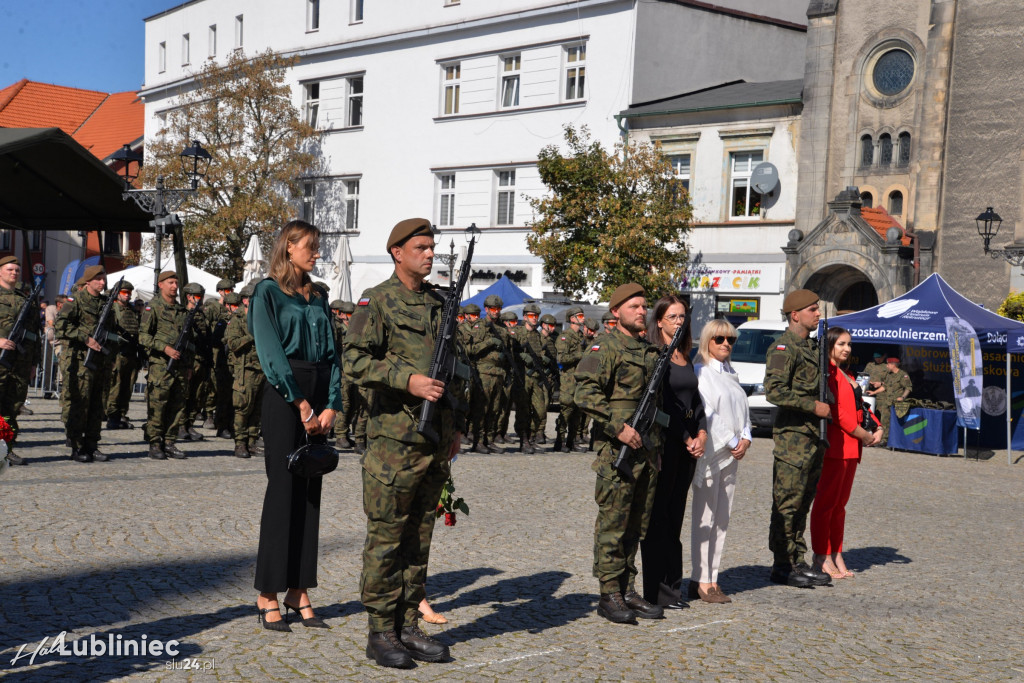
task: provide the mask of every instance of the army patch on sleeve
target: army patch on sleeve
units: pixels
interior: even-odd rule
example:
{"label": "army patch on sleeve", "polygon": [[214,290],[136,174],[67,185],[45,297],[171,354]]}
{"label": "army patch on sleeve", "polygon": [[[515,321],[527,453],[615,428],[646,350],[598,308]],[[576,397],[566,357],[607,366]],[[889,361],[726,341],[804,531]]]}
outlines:
{"label": "army patch on sleeve", "polygon": [[587,354],[577,366],[577,371],[587,373],[597,372],[600,368],[600,360],[598,356],[591,354]]}
{"label": "army patch on sleeve", "polygon": [[[350,322],[347,334],[357,336],[362,333],[369,319],[369,311],[364,309],[357,312],[352,318]],[[359,305],[366,306],[361,301]]]}
{"label": "army patch on sleeve", "polygon": [[366,306],[370,302],[370,298],[368,297],[363,297],[358,301],[357,305],[360,306]]}
{"label": "army patch on sleeve", "polygon": [[145,309],[146,311],[150,311],[152,310],[151,306],[146,306]]}
{"label": "army patch on sleeve", "polygon": [[783,351],[787,348],[786,347],[785,345],[778,345],[774,348],[776,348],[776,350]]}
{"label": "army patch on sleeve", "polygon": [[776,371],[784,371],[786,366],[786,358],[784,355],[776,354],[771,354],[768,359],[767,364],[768,369]]}
{"label": "army patch on sleeve", "polygon": [[597,351],[600,349],[600,345],[594,345],[591,347],[591,351]]}

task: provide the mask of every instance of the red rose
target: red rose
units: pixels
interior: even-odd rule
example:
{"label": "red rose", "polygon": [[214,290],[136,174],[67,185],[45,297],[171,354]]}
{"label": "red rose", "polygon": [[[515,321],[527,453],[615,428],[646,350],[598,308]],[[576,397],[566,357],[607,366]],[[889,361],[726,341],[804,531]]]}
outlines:
{"label": "red rose", "polygon": [[444,508],[443,504],[439,503],[436,508],[436,512],[438,513],[442,512]]}
{"label": "red rose", "polygon": [[456,513],[452,512],[446,512],[445,515],[445,526],[455,526],[456,522]]}

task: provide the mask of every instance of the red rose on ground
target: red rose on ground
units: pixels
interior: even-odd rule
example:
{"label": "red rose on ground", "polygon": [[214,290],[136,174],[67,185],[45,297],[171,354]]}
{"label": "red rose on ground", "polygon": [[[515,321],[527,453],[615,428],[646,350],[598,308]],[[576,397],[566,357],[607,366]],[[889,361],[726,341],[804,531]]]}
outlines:
{"label": "red rose on ground", "polygon": [[453,512],[446,512],[445,515],[445,526],[455,526],[456,522],[456,514]]}
{"label": "red rose on ground", "polygon": [[14,437],[14,431],[4,418],[0,416],[0,439],[6,442],[10,442]]}
{"label": "red rose on ground", "polygon": [[441,512],[442,512],[444,508],[443,504],[439,503],[436,508],[436,512],[440,513]]}

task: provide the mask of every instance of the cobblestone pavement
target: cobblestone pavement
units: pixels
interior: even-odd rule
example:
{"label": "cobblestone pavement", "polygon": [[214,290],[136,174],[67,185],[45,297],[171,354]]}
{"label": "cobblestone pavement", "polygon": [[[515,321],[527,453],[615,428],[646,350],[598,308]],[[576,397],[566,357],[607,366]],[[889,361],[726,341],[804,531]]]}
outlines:
{"label": "cobblestone pavement", "polygon": [[[231,458],[230,442],[213,438],[185,446],[189,460],[150,461],[138,430],[106,433],[102,447],[112,461],[85,465],[68,461],[56,402],[34,399],[19,449],[31,465],[10,469],[0,480],[4,532],[0,538],[0,677],[9,681],[215,678],[224,680],[313,679],[586,680],[649,679],[668,680],[1024,680],[1024,638],[1022,634],[1024,545],[1019,539],[1024,513],[1024,462],[1008,467],[1003,454],[979,462],[869,449],[857,477],[847,516],[847,562],[858,576],[826,588],[796,589],[769,584],[767,546],[772,441],[760,437],[742,464],[720,582],[735,601],[730,606],[693,602],[691,608],[633,626],[612,625],[595,615],[596,583],[590,574],[594,512],[592,454],[462,455],[455,464],[457,487],[472,509],[454,528],[437,526],[427,589],[433,606],[451,620],[447,627],[424,626],[451,646],[454,661],[400,672],[379,669],[364,656],[366,622],[357,594],[364,526],[356,455],[344,452],[340,468],[325,480],[322,515],[320,587],[310,592],[314,604],[333,629],[270,633],[256,625],[252,580],[265,478],[262,461]],[[174,666],[199,665],[208,671],[169,669],[167,656],[85,657],[44,654],[10,663],[24,644],[24,655],[63,631],[72,639],[176,639],[182,644]],[[141,403],[130,414],[141,423]]]}

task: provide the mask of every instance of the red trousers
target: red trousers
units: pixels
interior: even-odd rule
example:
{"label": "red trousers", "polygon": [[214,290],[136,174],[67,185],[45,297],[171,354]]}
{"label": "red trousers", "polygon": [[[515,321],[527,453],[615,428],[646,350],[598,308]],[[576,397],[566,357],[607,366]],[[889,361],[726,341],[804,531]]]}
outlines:
{"label": "red trousers", "polygon": [[810,517],[811,541],[813,552],[818,555],[828,555],[841,552],[844,532],[846,512],[845,508],[850,496],[858,460],[825,457]]}

